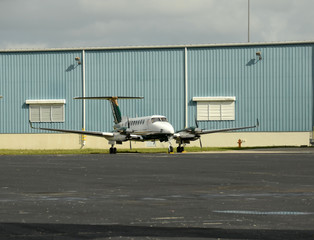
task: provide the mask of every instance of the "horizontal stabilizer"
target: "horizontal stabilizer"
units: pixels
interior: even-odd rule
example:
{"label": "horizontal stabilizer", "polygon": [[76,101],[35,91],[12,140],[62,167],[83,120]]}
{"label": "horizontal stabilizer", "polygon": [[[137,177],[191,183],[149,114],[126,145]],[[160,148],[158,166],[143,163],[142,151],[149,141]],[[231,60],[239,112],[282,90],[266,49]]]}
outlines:
{"label": "horizontal stabilizer", "polygon": [[145,97],[136,97],[120,96],[100,96],[98,97],[74,97],[74,99],[85,99],[100,100],[110,100],[115,99],[113,100],[120,99],[142,99]]}

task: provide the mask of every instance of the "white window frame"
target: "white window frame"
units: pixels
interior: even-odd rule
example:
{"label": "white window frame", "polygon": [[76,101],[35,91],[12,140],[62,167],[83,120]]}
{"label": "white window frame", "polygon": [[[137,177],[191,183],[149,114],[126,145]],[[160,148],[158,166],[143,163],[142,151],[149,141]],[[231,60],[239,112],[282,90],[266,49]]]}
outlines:
{"label": "white window frame", "polygon": [[235,104],[236,98],[234,97],[193,97],[193,101],[197,101],[197,120],[200,121],[231,121],[235,120]]}
{"label": "white window frame", "polygon": [[29,106],[29,120],[32,122],[65,122],[65,106],[66,100],[64,99],[50,99],[48,100],[26,100],[26,104],[30,105]]}

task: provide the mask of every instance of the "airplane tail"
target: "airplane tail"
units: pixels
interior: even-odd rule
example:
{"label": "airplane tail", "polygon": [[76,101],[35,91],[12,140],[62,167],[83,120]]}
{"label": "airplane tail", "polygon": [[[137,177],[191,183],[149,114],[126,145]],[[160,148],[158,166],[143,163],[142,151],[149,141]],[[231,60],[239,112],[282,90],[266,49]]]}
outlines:
{"label": "airplane tail", "polygon": [[118,104],[118,99],[143,99],[143,97],[130,97],[112,96],[106,96],[104,97],[76,97],[73,99],[84,99],[101,100],[107,100],[110,102],[114,119],[114,123],[117,124],[121,122],[122,118],[120,108]]}

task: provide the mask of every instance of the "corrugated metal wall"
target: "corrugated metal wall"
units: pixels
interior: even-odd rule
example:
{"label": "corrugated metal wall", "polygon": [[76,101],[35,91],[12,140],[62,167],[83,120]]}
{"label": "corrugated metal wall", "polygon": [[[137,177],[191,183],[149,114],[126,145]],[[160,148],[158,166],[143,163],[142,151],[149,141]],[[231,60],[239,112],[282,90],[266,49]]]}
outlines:
{"label": "corrugated metal wall", "polygon": [[[123,115],[132,117],[156,114],[165,115],[174,125],[183,127],[184,119],[184,49],[144,49],[141,50],[87,51],[86,55],[86,96],[143,96],[144,100],[120,100],[119,103]],[[86,102],[86,129],[100,130],[104,130],[108,131],[112,129],[113,120],[109,103],[105,101],[90,100]]]}
{"label": "corrugated metal wall", "polygon": [[[314,123],[313,102],[313,81],[314,77],[313,66],[313,45],[280,45],[205,47],[187,47],[188,107],[188,125],[193,125],[196,114],[196,102],[191,101],[193,97],[236,96],[236,113],[235,121],[212,121],[200,122],[201,128],[223,128],[252,125],[258,117],[262,126],[252,131],[311,131]],[[144,100],[120,100],[120,106],[123,114],[131,117],[155,114],[166,115],[177,131],[185,126],[185,47],[171,48],[127,49],[110,50],[102,49],[85,51],[86,89],[86,96],[143,96]],[[72,100],[76,96],[82,96],[82,65],[78,65],[74,57],[82,57],[82,50],[70,50],[66,51],[26,52],[0,52],[0,95],[5,96],[0,101],[0,133],[35,133],[28,125],[29,113],[25,100],[34,99],[66,99],[65,123],[41,123],[39,126],[69,129],[81,129],[83,125],[82,120],[82,100]],[[113,120],[109,103],[106,101],[86,100],[86,130],[112,131]],[[256,51],[261,51],[262,60],[257,60]]]}
{"label": "corrugated metal wall", "polygon": [[[255,123],[257,117],[260,119],[261,125],[258,131],[311,131],[313,114],[312,112],[313,104],[313,75],[312,46],[288,45],[284,46],[274,46],[227,48],[202,48],[189,50],[189,94],[188,98],[190,101],[193,97],[218,96],[236,96],[236,117],[235,121],[218,121],[200,122],[202,128],[220,128],[242,126],[246,126]],[[196,103],[191,101],[189,108],[189,115],[192,116],[196,114]],[[263,59],[259,60],[255,53],[260,51]],[[193,125],[193,118],[188,122]]]}
{"label": "corrugated metal wall", "polygon": [[24,133],[37,132],[34,130],[30,129],[28,122],[29,118],[29,112],[28,107],[25,103],[26,100],[37,99],[66,99],[65,111],[66,123],[41,123],[42,126],[57,128],[71,128],[80,129],[82,125],[82,107],[80,102],[73,102],[72,96],[81,95],[82,89],[81,67],[74,61],[76,56],[81,56],[81,52],[24,52],[22,53],[0,53],[0,90],[3,98],[0,103],[1,114],[0,123],[0,133]]}

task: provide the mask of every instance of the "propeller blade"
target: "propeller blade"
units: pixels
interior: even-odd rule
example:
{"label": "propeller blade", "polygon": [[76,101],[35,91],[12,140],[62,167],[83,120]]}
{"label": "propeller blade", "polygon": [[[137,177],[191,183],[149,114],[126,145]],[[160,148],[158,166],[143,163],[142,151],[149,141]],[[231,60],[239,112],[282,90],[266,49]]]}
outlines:
{"label": "propeller blade", "polygon": [[130,143],[130,150],[132,150],[132,146],[131,141],[129,141]]}
{"label": "propeller blade", "polygon": [[129,116],[128,118],[127,116],[127,127],[130,128]]}
{"label": "propeller blade", "polygon": [[197,116],[195,116],[195,125],[197,129],[198,127]]}
{"label": "propeller blade", "polygon": [[200,145],[201,151],[202,149],[202,144],[201,137],[199,139]]}

